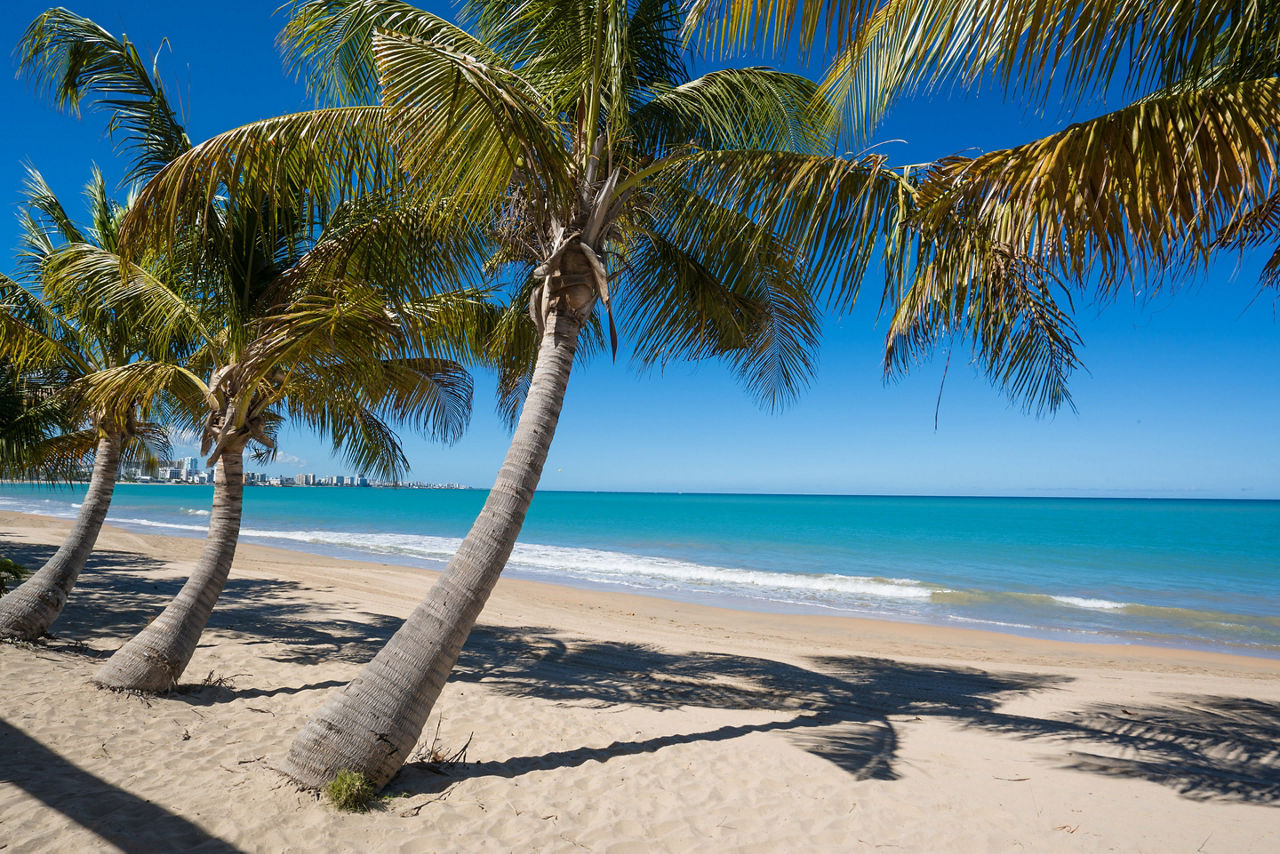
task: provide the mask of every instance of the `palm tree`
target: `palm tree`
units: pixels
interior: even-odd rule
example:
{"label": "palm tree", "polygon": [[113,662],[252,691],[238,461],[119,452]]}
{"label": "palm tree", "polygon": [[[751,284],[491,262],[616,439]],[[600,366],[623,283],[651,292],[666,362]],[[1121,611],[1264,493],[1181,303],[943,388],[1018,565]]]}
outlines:
{"label": "palm tree", "polygon": [[[88,299],[105,306],[131,306],[130,322],[149,330],[154,347],[187,342],[184,361],[142,359],[101,372],[81,383],[83,398],[107,412],[126,400],[165,412],[172,424],[201,435],[203,452],[218,469],[206,546],[188,582],[161,615],[115,653],[94,677],[99,684],[115,688],[162,692],[172,687],[188,663],[229,572],[240,530],[245,451],[266,459],[274,452],[276,427],[288,416],[328,434],[356,469],[394,479],[408,466],[392,427],[409,423],[448,441],[460,435],[469,414],[472,382],[460,360],[471,359],[493,314],[476,290],[456,290],[468,271],[454,270],[446,293],[415,268],[437,263],[431,223],[412,206],[391,210],[392,196],[367,195],[360,203],[299,205],[297,192],[263,201],[242,193],[236,203],[205,198],[192,229],[163,256],[172,261],[172,279],[153,276],[135,264],[120,278],[121,259],[85,246],[62,260],[55,280],[65,288],[77,282]],[[53,8],[32,22],[21,45],[23,67],[64,107],[76,110],[87,96],[111,113],[107,129],[131,155],[130,179],[145,180],[192,147],[157,78],[144,64],[127,36],[115,37],[87,18]],[[454,241],[468,240],[466,230],[454,229]],[[144,248],[133,259],[156,256]]]}
{"label": "palm tree", "polygon": [[[155,329],[182,313],[195,329],[199,345],[183,365],[137,362],[93,378],[89,399],[102,402],[134,397],[149,405],[156,394],[177,400],[174,414],[199,413],[202,417],[182,425],[201,434],[201,451],[217,469],[209,528],[204,550],[187,582],[161,614],[117,651],[96,673],[93,681],[104,687],[153,692],[170,691],[188,664],[228,576],[238,540],[242,513],[244,454],[253,450],[260,461],[273,455],[275,429],[286,417],[332,437],[334,445],[358,471],[396,480],[408,467],[393,426],[408,423],[449,442],[461,435],[469,418],[472,384],[462,360],[475,348],[472,339],[491,314],[478,291],[412,292],[405,296],[404,284],[371,275],[375,267],[388,271],[392,260],[381,254],[356,267],[356,260],[387,226],[383,220],[368,221],[345,208],[335,213],[313,245],[304,251],[299,233],[274,233],[262,225],[266,219],[298,221],[286,212],[210,208],[206,214],[215,220],[204,237],[207,257],[196,259],[191,275],[202,275],[199,299],[183,304],[159,282],[147,283],[146,292],[156,310],[143,315]],[[107,303],[121,295],[108,288],[99,294]],[[403,295],[389,304],[388,294]]]}
{"label": "palm tree", "polygon": [[[65,274],[68,259],[88,251],[110,260],[100,274],[117,281],[121,262],[114,252],[125,207],[110,201],[98,170],[86,189],[93,216],[93,226],[84,230],[75,225],[40,174],[31,169],[27,182],[27,202],[22,218],[26,267],[42,284],[38,293],[8,278],[0,280],[0,299],[5,309],[0,317],[0,356],[9,361],[30,390],[40,386],[20,420],[9,426],[7,432],[26,425],[28,440],[27,470],[53,469],[64,474],[92,455],[93,467],[87,492],[69,536],[46,564],[0,603],[0,636],[32,640],[43,635],[56,620],[93,547],[110,505],[122,455],[154,464],[153,448],[167,451],[165,432],[145,420],[149,410],[132,399],[112,402],[110,406],[86,404],[77,394],[90,378],[142,359],[163,359],[163,352],[152,350],[136,318],[137,301],[123,300],[113,308],[97,304],[87,297],[88,280]],[[63,275],[64,287],[54,284]]]}
{"label": "palm tree", "polygon": [[691,79],[679,41],[680,5],[676,0],[540,0],[518,5],[479,1],[468,6],[472,32],[394,0],[321,0],[296,4],[284,36],[287,53],[335,106],[246,126],[214,138],[177,160],[146,188],[127,238],[140,245],[177,238],[214,193],[234,198],[245,188],[282,197],[304,187],[315,198],[354,192],[373,180],[389,180],[419,207],[440,211],[442,221],[482,226],[489,238],[487,265],[526,307],[539,346],[526,384],[508,375],[507,391],[528,388],[510,449],[479,517],[429,595],[358,677],[328,701],[294,741],[285,768],[303,785],[322,786],[342,768],[362,772],[379,787],[390,780],[412,747],[516,541],[549,449],[583,332],[599,321],[615,344],[619,325],[641,366],[679,359],[724,358],[765,406],[783,405],[810,377],[819,329],[816,288],[831,279],[839,301],[851,301],[868,255],[892,225],[900,184],[874,157],[855,162],[823,155],[826,111],[809,80],[765,68],[725,69]]}
{"label": "palm tree", "polygon": [[[907,231],[887,265],[896,281],[886,352],[887,370],[905,368],[951,332],[968,336],[988,373],[1035,409],[1052,409],[1068,401],[1064,378],[1076,364],[1074,330],[1059,303],[1078,293],[1107,299],[1124,289],[1145,290],[1202,267],[1215,250],[1280,242],[1280,193],[1276,192],[1277,151],[1280,146],[1280,3],[1226,0],[853,0],[697,0],[686,23],[686,34],[724,48],[752,41],[782,46],[797,35],[803,50],[837,50],[823,90],[846,107],[846,130],[855,141],[867,137],[900,93],[985,83],[1040,108],[1057,99],[1073,123],[1036,141],[971,157],[953,156],[912,172]],[[1002,324],[987,305],[1027,305],[1019,325]],[[1098,116],[1087,112],[1118,91],[1130,102]],[[1280,281],[1280,248],[1264,268],[1263,285]]]}

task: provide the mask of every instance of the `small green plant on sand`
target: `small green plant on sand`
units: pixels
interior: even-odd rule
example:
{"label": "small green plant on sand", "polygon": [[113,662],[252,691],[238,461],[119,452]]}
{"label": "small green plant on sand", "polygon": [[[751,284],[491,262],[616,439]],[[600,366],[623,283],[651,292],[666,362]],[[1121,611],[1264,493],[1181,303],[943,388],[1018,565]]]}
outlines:
{"label": "small green plant on sand", "polygon": [[0,556],[0,597],[8,592],[7,585],[20,583],[28,573],[23,567],[6,557]]}
{"label": "small green plant on sand", "polygon": [[338,810],[349,812],[365,812],[375,795],[375,790],[369,779],[361,773],[344,769],[325,787],[325,794]]}

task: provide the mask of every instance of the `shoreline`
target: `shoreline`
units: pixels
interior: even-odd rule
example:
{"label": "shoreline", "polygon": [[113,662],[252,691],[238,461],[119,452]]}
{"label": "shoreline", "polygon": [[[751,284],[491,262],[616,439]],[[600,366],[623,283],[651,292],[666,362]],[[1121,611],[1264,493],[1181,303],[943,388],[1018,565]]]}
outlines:
{"label": "shoreline", "polygon": [[[645,592],[595,588],[516,575],[504,575],[494,599],[500,603],[511,597],[522,603],[536,602],[545,607],[570,609],[580,604],[594,611],[609,610],[617,616],[641,614],[650,620],[678,615],[693,625],[744,624],[812,637],[815,641],[843,646],[850,635],[874,641],[868,654],[893,654],[907,644],[918,656],[948,660],[981,652],[988,661],[994,653],[1015,664],[1039,664],[1055,659],[1078,665],[1121,664],[1138,668],[1221,667],[1239,674],[1280,675],[1280,657],[1176,646],[1123,642],[1091,641],[1032,636],[980,628],[845,614],[800,613],[742,608],[731,604],[688,600]],[[285,567],[307,567],[333,584],[351,583],[339,575],[355,570],[395,579],[395,588],[419,591],[403,609],[404,617],[440,574],[434,567],[379,560],[373,554],[354,557],[242,540],[237,549],[233,576],[243,564]],[[103,525],[103,534],[137,539],[145,552],[176,554],[193,561],[204,538],[192,532],[144,533],[127,526]],[[60,542],[57,532],[70,529],[71,519],[14,511],[0,511],[0,544],[6,541],[8,531],[47,530]]]}
{"label": "shoreline", "polygon": [[[797,602],[692,586],[652,587],[531,570],[517,566],[507,568],[503,578],[621,596],[645,596],[668,602],[721,608],[737,612],[860,620],[910,626],[933,626],[947,630],[988,632],[1005,637],[1107,647],[1147,647],[1174,651],[1181,650],[1280,661],[1280,647],[1255,647],[1203,640],[1184,635],[1171,635],[1153,638],[1136,631],[1128,632],[1100,627],[1085,630],[1062,626],[1002,622],[994,618],[974,621],[954,614],[918,615],[886,609],[877,612],[815,602]],[[272,531],[249,528],[241,534],[240,547],[254,545],[344,562],[405,567],[417,572],[434,572],[444,568],[445,560],[394,551],[381,552],[373,549],[273,535]],[[185,525],[130,519],[116,523],[116,527],[145,536],[175,537],[202,542],[208,527],[197,522]],[[0,510],[0,525],[6,515],[71,522],[69,517],[49,516],[32,511]]]}

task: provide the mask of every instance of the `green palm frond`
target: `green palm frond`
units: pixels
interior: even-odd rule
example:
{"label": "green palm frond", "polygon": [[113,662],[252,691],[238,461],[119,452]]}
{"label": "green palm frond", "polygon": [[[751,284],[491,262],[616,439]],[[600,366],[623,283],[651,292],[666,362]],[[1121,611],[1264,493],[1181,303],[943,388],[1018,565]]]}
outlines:
{"label": "green palm frond", "polygon": [[154,472],[164,460],[172,459],[173,451],[169,431],[164,424],[152,421],[134,425],[132,430],[124,437],[121,448],[121,466],[136,467],[144,471]]}
{"label": "green palm frond", "polygon": [[1071,299],[1056,265],[1042,257],[1026,254],[1016,241],[1007,240],[999,222],[966,221],[954,223],[914,245],[912,258],[897,258],[897,268],[889,271],[884,304],[892,311],[885,351],[886,375],[901,375],[952,337],[971,343],[974,359],[993,382],[1028,411],[1044,414],[1072,404],[1067,382],[1072,373],[1082,367],[1075,348],[1081,343],[1070,315]]}
{"label": "green palm frond", "polygon": [[987,76],[1008,92],[1016,91],[1047,101],[1055,91],[1060,99],[1082,98],[1091,91],[1100,94],[1117,79],[1131,97],[1162,91],[1184,91],[1191,80],[1198,86],[1227,84],[1274,76],[1280,69],[1280,16],[1265,3],[1240,3],[1233,0],[1179,0],[1157,4],[1123,0],[889,0],[857,22],[856,32],[831,66],[823,91],[848,110],[849,129],[857,140],[867,136],[897,97],[953,79],[971,87]]}
{"label": "green palm frond", "polygon": [[723,54],[735,52],[746,45],[755,44],[781,51],[796,37],[803,48],[841,45],[850,39],[855,31],[882,0],[826,0],[822,2],[798,0],[690,0],[684,30],[684,39],[702,43]]}
{"label": "green palm frond", "polygon": [[1107,289],[1138,275],[1147,276],[1184,261],[1202,262],[1220,231],[1250,207],[1252,199],[1263,199],[1272,192],[1280,121],[1280,80],[1271,79],[1204,89],[1145,100],[1030,143],[972,158],[946,158],[920,182],[912,224],[929,240],[959,217],[978,220],[1000,219],[1002,233],[1022,246],[1024,255],[1043,256],[1067,277],[1079,280],[1096,271]]}
{"label": "green palm frond", "polygon": [[132,163],[126,180],[148,179],[190,146],[188,137],[168,101],[154,65],[149,69],[128,37],[117,38],[92,21],[60,7],[44,12],[30,24],[18,46],[19,73],[28,75],[61,108],[78,115],[83,101],[91,97],[97,107],[110,113],[108,131],[122,149],[131,151]]}
{"label": "green palm frond", "polygon": [[28,165],[24,188],[23,212],[29,214],[25,222],[24,246],[34,257],[39,258],[47,247],[51,249],[53,237],[68,242],[84,242],[86,238],[67,212],[40,172]]}
{"label": "green palm frond", "polygon": [[740,239],[708,247],[697,230],[687,229],[670,234],[647,232],[632,253],[632,269],[626,277],[619,312],[641,364],[661,366],[675,360],[725,359],[750,392],[767,408],[776,409],[796,396],[813,377],[820,329],[820,314],[812,298],[813,289],[791,255],[773,236],[740,215]]}
{"label": "green palm frond", "polygon": [[105,422],[112,424],[123,431],[130,421],[135,407],[142,413],[144,419],[149,417],[152,410],[163,411],[160,398],[171,398],[195,413],[218,409],[218,402],[207,385],[199,376],[183,365],[160,362],[138,361],[94,372],[80,378],[67,389],[69,395],[87,408],[100,413]]}
{"label": "green palm frond", "polygon": [[[113,252],[118,244],[118,236],[119,224],[125,213],[124,207],[110,198],[101,171],[95,165],[92,170],[92,178],[85,188],[85,196],[89,206],[91,226],[87,236],[92,243]],[[68,237],[69,242],[77,242],[72,238]]]}
{"label": "green palm frond", "polygon": [[399,0],[296,0],[289,6],[288,19],[279,39],[286,63],[298,78],[304,79],[313,94],[335,105],[373,104],[378,91],[378,74],[372,49],[372,36],[377,29],[431,41],[459,51],[476,54],[484,50],[482,44],[452,23]]}
{"label": "green palm frond", "polygon": [[6,360],[0,357],[0,477],[12,479],[28,479],[44,481],[71,480],[88,457],[82,447],[71,451],[62,438],[78,431],[75,415],[56,394],[60,385],[37,373],[23,373]]}
{"label": "green palm frond", "polygon": [[103,348],[92,341],[92,337],[61,316],[56,307],[20,284],[0,274],[0,356],[18,370],[76,376],[96,370]]}
{"label": "green palm frond", "polygon": [[[668,208],[679,212],[669,229],[698,229],[709,247],[735,239],[740,227],[737,212],[748,212],[752,221],[804,259],[805,274],[814,282],[831,282],[831,302],[841,306],[852,305],[866,269],[881,241],[896,232],[904,191],[899,174],[887,168],[882,156],[868,156],[859,160],[794,153],[751,151],[710,151],[678,159],[652,179],[656,192]],[[701,197],[728,216],[699,219],[705,211],[689,202],[693,197]]]}
{"label": "green palm frond", "polygon": [[642,151],[663,152],[692,143],[706,149],[751,149],[817,153],[830,146],[825,130],[833,118],[824,100],[817,97],[817,86],[806,78],[764,67],[717,70],[674,87],[656,90],[654,97],[634,112],[630,122]]}
{"label": "green palm frond", "polygon": [[[217,220],[213,214],[220,206],[241,212],[265,210],[268,215],[261,225],[268,240],[290,232],[301,199],[312,209],[303,219],[324,222],[335,205],[364,191],[397,186],[400,179],[387,140],[386,110],[381,107],[343,107],[317,110],[258,122],[215,136],[177,158],[142,189],[121,226],[121,253],[130,256],[160,247],[171,248],[193,235],[216,240]],[[296,212],[277,222],[276,212]]]}
{"label": "green palm frond", "polygon": [[1007,91],[1034,93],[1047,104],[1051,91],[1072,93],[1101,92],[1118,80],[1131,97],[1193,78],[1209,78],[1231,68],[1230,81],[1219,76],[1217,83],[1274,75],[1280,50],[1280,17],[1273,3],[1232,0],[1167,0],[1158,4],[1137,0],[827,0],[694,0],[685,28],[688,36],[726,51],[752,43],[784,47],[796,36],[804,49],[837,49],[838,61],[829,80],[856,96],[871,95],[862,114],[874,126],[876,115],[895,97],[932,82],[954,79],[970,85],[986,76]]}
{"label": "green palm frond", "polygon": [[533,283],[530,278],[504,310],[488,339],[490,360],[497,372],[497,393],[495,401],[495,411],[509,431],[514,431],[528,391],[540,341],[538,331],[528,311],[529,301]]}
{"label": "green palm frond", "polygon": [[144,353],[171,353],[176,357],[183,352],[190,341],[205,339],[211,334],[195,305],[181,295],[160,275],[104,249],[86,242],[62,246],[49,256],[43,268],[43,284],[46,292],[68,305],[76,304],[75,315],[83,321],[96,316],[99,324],[114,326],[122,339],[127,339],[119,356]]}
{"label": "green palm frond", "polygon": [[378,287],[395,303],[405,291],[415,295],[441,293],[460,288],[477,289],[486,278],[479,260],[489,246],[489,235],[473,220],[449,216],[447,209],[419,204],[401,194],[369,193],[335,208],[314,245],[296,261],[286,275],[306,290],[324,286],[325,281],[357,281]]}
{"label": "green palm frond", "polygon": [[[566,197],[575,188],[566,185],[567,159],[558,127],[547,122],[548,103],[518,73],[494,60],[487,60],[451,49],[447,45],[380,32],[374,35],[373,44],[394,141],[398,149],[401,167],[418,178],[420,199],[429,204],[449,204],[461,215],[479,215],[501,200],[518,166],[528,163],[527,179],[538,183],[542,192],[554,199]],[[440,151],[466,152],[465,156],[441,158]]]}

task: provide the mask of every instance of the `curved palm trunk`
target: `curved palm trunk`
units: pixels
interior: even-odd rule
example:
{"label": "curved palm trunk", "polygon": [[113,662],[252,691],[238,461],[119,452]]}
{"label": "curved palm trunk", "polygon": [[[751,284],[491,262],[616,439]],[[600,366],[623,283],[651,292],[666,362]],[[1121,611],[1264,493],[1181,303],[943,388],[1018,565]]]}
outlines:
{"label": "curved palm trunk", "polygon": [[413,747],[474,623],[507,562],[530,506],[557,424],[582,324],[575,316],[555,312],[549,320],[541,342],[530,389],[508,453],[480,515],[432,590],[372,661],[342,691],[332,695],[294,740],[282,769],[305,787],[323,787],[343,769],[361,772],[379,789],[394,776]]}
{"label": "curved palm trunk", "polygon": [[243,482],[242,447],[233,447],[224,451],[219,459],[209,528],[204,550],[193,572],[175,598],[156,619],[123,646],[97,671],[92,681],[103,687],[150,692],[164,692],[173,687],[189,662],[229,573],[237,544],[242,514]]}
{"label": "curved palm trunk", "polygon": [[0,637],[33,640],[43,635],[58,617],[87,559],[92,552],[110,505],[117,477],[122,441],[121,434],[111,433],[99,439],[89,487],[75,522],[64,543],[42,568],[0,601]]}

